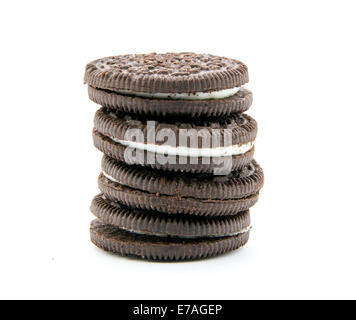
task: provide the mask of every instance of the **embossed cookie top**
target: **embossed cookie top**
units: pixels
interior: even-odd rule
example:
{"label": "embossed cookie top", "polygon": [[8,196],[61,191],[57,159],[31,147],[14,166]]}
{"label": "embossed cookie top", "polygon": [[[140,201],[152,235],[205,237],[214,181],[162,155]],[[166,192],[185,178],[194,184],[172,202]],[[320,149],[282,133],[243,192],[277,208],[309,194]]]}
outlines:
{"label": "embossed cookie top", "polygon": [[242,62],[232,59],[206,54],[184,53],[170,53],[160,54],[152,53],[150,54],[144,54],[126,55],[107,57],[93,61],[86,66],[85,79],[83,80],[91,86],[98,88],[112,90],[119,90],[133,92],[158,93],[189,93],[214,91],[228,89],[241,86],[248,81],[248,71],[246,66]]}

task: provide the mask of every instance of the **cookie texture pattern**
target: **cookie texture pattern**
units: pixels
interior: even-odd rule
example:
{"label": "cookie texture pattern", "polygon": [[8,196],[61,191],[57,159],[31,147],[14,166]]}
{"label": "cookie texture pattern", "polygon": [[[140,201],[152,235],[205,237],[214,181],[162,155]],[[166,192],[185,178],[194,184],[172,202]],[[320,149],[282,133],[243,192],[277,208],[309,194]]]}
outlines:
{"label": "cookie texture pattern", "polygon": [[242,62],[235,60],[208,54],[198,54],[188,52],[184,53],[171,53],[159,54],[155,53],[147,54],[126,55],[114,56],[98,59],[91,62],[86,66],[84,81],[92,87],[111,90],[121,90],[134,92],[155,93],[187,93],[217,91],[241,86],[248,81],[248,69]]}
{"label": "cookie texture pattern", "polygon": [[251,228],[250,208],[257,203],[264,180],[263,170],[254,158],[257,121],[245,113],[253,103],[253,94],[244,86],[249,80],[248,67],[239,60],[208,54],[181,52],[170,53],[130,54],[106,57],[92,61],[86,65],[84,77],[90,100],[101,106],[94,116],[93,140],[95,147],[104,153],[98,183],[100,193],[92,201],[90,208],[95,218],[90,227],[91,242],[103,250],[122,256],[155,261],[179,261],[203,259],[217,256],[242,247],[248,242]]}
{"label": "cookie texture pattern", "polygon": [[239,248],[245,245],[249,238],[249,232],[229,237],[213,238],[204,238],[193,240],[185,240],[174,238],[165,238],[144,236],[122,230],[114,226],[102,223],[98,220],[94,220],[91,224],[90,230],[91,240],[96,246],[105,250],[122,256],[139,258],[143,259],[159,261],[179,261],[203,259],[220,255]]}
{"label": "cookie texture pattern", "polygon": [[116,226],[124,230],[130,231],[135,233],[156,236],[166,236],[184,238],[221,237],[246,232],[250,226],[250,218],[249,211],[243,211],[234,216],[212,218],[190,217],[186,217],[162,214],[156,211],[140,210],[129,208],[118,202],[111,201],[99,194],[93,200],[91,206],[91,211],[98,219],[107,224]]}
{"label": "cookie texture pattern", "polygon": [[96,88],[88,86],[88,90],[89,98],[96,103],[105,107],[127,113],[140,115],[155,116],[189,116],[194,118],[203,117],[220,117],[235,113],[243,113],[249,109],[253,101],[253,97],[252,92],[246,89],[242,88],[233,96],[224,99],[212,100],[197,100],[193,101],[166,99],[151,99],[129,95],[125,95],[110,91]]}

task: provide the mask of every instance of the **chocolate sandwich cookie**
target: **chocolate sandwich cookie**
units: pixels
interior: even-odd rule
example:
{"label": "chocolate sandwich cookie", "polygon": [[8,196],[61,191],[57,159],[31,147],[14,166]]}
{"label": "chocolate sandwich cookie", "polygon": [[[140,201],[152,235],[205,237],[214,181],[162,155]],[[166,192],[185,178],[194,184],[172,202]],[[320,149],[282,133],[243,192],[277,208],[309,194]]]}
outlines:
{"label": "chocolate sandwich cookie", "polygon": [[207,54],[183,53],[173,53],[159,54],[154,53],[150,54],[125,55],[108,57],[96,60],[87,65],[84,80],[89,86],[89,97],[95,102],[107,107],[137,114],[160,115],[189,115],[193,117],[208,116],[220,116],[235,112],[244,112],[249,108],[252,102],[252,93],[240,87],[248,82],[248,71],[246,65],[239,61]]}
{"label": "chocolate sandwich cookie", "polygon": [[150,210],[141,210],[130,208],[118,202],[106,199],[101,193],[93,199],[91,206],[91,211],[98,219],[107,224],[116,226],[123,230],[139,234],[155,236],[166,236],[182,238],[221,237],[235,235],[246,232],[250,229],[250,216],[249,211],[243,211],[234,216],[214,217],[205,217],[181,215],[168,215]]}
{"label": "chocolate sandwich cookie", "polygon": [[184,52],[180,53],[119,55],[94,60],[86,66],[84,82],[88,84],[89,99],[102,106],[95,114],[93,134],[94,145],[103,152],[102,171],[98,178],[98,185],[101,193],[94,198],[90,208],[96,219],[91,224],[90,233],[92,242],[104,250],[121,255],[161,261],[174,261],[202,259],[222,254],[239,248],[247,243],[251,229],[249,209],[258,201],[259,193],[264,183],[263,170],[253,158],[257,127],[256,121],[245,113],[251,106],[253,99],[252,93],[243,86],[249,81],[248,68],[241,61],[213,55]]}
{"label": "chocolate sandwich cookie", "polygon": [[173,115],[195,117],[219,117],[234,113],[241,113],[247,111],[250,107],[253,101],[253,97],[252,92],[244,88],[239,89],[237,93],[229,97],[221,99],[190,100],[182,99],[168,99],[148,98],[125,94],[120,94],[108,90],[100,89],[88,86],[88,94],[90,99],[96,103],[106,107],[124,112],[152,116],[169,116]]}
{"label": "chocolate sandwich cookie", "polygon": [[190,173],[182,173],[178,174],[134,165],[129,165],[104,156],[102,163],[102,172],[99,177],[98,184],[101,191],[108,199],[120,202],[129,207],[147,210],[153,210],[168,214],[187,214],[205,216],[214,216],[235,215],[241,211],[247,210],[257,202],[259,190],[262,188],[264,176],[261,168],[254,159],[250,164],[239,170],[233,171],[229,175],[221,176],[205,173],[194,174]]}
{"label": "chocolate sandwich cookie", "polygon": [[191,260],[202,259],[219,255],[240,248],[248,242],[249,236],[249,231],[230,236],[222,237],[208,237],[189,239],[185,239],[173,237],[160,237],[137,234],[123,230],[115,226],[106,224],[98,220],[94,220],[91,224],[90,233],[92,242],[98,247],[110,252],[118,254],[122,256],[128,256],[150,260],[169,261]]}
{"label": "chocolate sandwich cookie", "polygon": [[[257,132],[257,123],[253,118],[245,114],[234,114],[218,118],[209,119],[203,118],[192,119],[188,123],[186,118],[172,117],[152,117],[148,119],[135,115],[130,115],[107,108],[100,108],[95,115],[93,137],[94,143],[97,148],[112,158],[132,164],[139,164],[161,169],[192,172],[214,172],[217,168],[228,165],[230,171],[239,169],[247,165],[252,159],[254,151],[254,142]],[[129,132],[133,132],[136,136],[131,137]],[[133,152],[128,152],[128,147]],[[130,157],[132,154],[137,156]]]}

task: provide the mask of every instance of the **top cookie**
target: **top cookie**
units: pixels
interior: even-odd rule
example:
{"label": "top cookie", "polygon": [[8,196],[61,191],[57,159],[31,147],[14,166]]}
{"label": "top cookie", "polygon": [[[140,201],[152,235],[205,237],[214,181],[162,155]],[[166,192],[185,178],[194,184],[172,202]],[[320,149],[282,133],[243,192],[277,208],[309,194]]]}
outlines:
{"label": "top cookie", "polygon": [[[126,55],[107,57],[93,61],[86,66],[85,79],[83,80],[92,87],[114,91],[131,93],[166,94],[196,94],[198,98],[213,98],[217,96],[230,93],[221,91],[239,87],[248,82],[248,71],[246,66],[242,62],[232,59],[206,54],[184,53],[170,53],[160,54],[153,53],[149,54]],[[179,98],[184,98],[184,96],[179,96]]]}

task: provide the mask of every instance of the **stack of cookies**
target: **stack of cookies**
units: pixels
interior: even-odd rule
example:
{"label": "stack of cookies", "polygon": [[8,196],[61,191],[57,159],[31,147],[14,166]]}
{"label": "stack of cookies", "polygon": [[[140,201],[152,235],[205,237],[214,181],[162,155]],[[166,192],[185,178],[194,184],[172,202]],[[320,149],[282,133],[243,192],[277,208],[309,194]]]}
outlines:
{"label": "stack of cookies", "polygon": [[93,136],[95,146],[104,153],[101,172],[98,182],[101,193],[93,199],[91,210],[97,219],[92,222],[90,232],[92,242],[102,249],[125,256],[131,256],[154,260],[167,260],[171,261],[201,259],[222,254],[247,244],[251,227],[249,208],[256,203],[263,184],[263,170],[253,158],[257,126],[256,121],[244,113],[252,105],[252,93],[242,87],[248,80],[248,68],[240,61],[206,54],[180,53],[153,54],[112,56],[96,60],[86,65],[85,80],[91,100],[102,106],[95,115]]}

